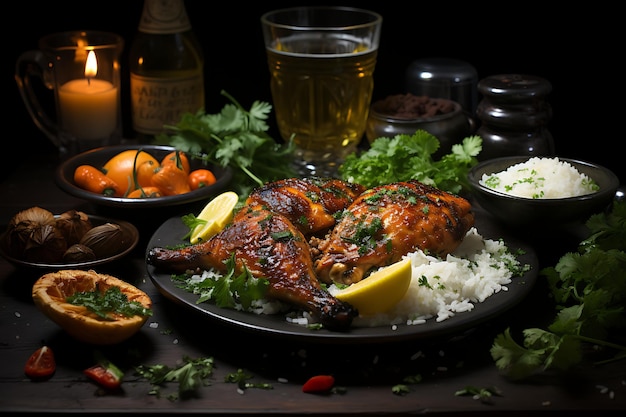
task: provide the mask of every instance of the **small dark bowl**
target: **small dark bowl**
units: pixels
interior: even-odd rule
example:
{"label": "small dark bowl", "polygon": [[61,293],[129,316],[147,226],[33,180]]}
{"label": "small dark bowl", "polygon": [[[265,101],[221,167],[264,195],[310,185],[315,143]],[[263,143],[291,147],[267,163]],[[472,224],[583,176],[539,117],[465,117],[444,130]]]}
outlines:
{"label": "small dark bowl", "polygon": [[559,157],[560,161],[567,162],[576,168],[580,173],[585,174],[597,183],[599,190],[591,194],[575,197],[552,199],[533,199],[514,196],[494,190],[481,184],[480,181],[484,174],[488,175],[506,170],[510,166],[527,161],[530,156],[514,156],[491,159],[481,162],[474,166],[467,175],[472,191],[472,195],[482,208],[489,212],[498,220],[505,225],[518,229],[530,230],[553,229],[570,224],[581,224],[587,221],[591,215],[602,212],[609,207],[615,197],[619,184],[619,179],[613,172],[602,166],[589,162]]}
{"label": "small dark bowl", "polygon": [[139,241],[139,233],[136,227],[132,224],[126,221],[108,218],[89,214],[88,216],[93,226],[99,226],[108,223],[118,224],[122,229],[127,238],[121,244],[118,249],[117,253],[105,258],[100,258],[88,261],[50,263],[46,262],[33,262],[24,260],[11,254],[8,238],[8,231],[4,231],[0,236],[0,255],[17,267],[24,267],[38,270],[42,269],[49,270],[76,269],[86,269],[101,265],[112,263],[120,260],[129,254],[137,245]]}
{"label": "small dark bowl", "polygon": [[379,100],[371,105],[366,127],[366,136],[370,144],[376,139],[382,137],[391,138],[401,134],[412,136],[418,130],[424,130],[437,138],[441,146],[433,156],[437,159],[450,152],[453,145],[461,142],[466,137],[470,135],[474,128],[474,122],[463,109],[459,103],[446,99],[436,98],[432,100],[442,103],[447,103],[452,110],[446,113],[414,118],[400,118],[387,113],[384,107],[386,100]]}
{"label": "small dark bowl", "polygon": [[228,185],[232,177],[232,170],[217,166],[207,166],[197,159],[190,158],[191,169],[208,168],[213,172],[217,182],[210,186],[200,188],[184,194],[151,198],[132,198],[105,196],[85,190],[76,185],[73,178],[75,169],[79,166],[85,164],[100,168],[105,165],[107,161],[119,153],[131,149],[141,149],[155,157],[159,161],[175,149],[175,147],[158,145],[118,145],[94,149],[74,156],[61,163],[57,169],[55,175],[56,184],[64,191],[73,196],[87,201],[101,208],[103,207],[116,210],[104,210],[108,214],[113,214],[126,219],[130,213],[137,213],[148,214],[144,210],[159,209],[161,213],[170,212],[175,213],[193,210],[204,204]]}

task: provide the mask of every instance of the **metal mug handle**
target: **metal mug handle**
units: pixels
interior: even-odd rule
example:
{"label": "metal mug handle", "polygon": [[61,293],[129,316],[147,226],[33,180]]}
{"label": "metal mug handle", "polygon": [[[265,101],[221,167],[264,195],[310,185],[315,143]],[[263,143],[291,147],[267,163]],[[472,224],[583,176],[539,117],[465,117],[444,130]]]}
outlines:
{"label": "metal mug handle", "polygon": [[15,79],[22,99],[32,119],[37,127],[59,148],[63,148],[67,145],[62,142],[59,127],[49,116],[43,107],[33,87],[33,82],[36,78],[48,89],[53,90],[54,88],[52,68],[46,55],[42,51],[32,50],[22,53],[17,59],[15,71]]}

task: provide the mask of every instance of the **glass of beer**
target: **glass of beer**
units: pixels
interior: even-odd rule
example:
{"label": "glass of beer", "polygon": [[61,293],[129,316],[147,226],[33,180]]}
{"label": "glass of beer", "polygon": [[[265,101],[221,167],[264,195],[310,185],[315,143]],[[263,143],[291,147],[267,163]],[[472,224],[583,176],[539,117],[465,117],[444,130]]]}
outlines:
{"label": "glass of beer", "polygon": [[356,8],[319,6],[286,8],[267,12],[261,18],[262,27],[271,78],[271,90],[276,120],[281,137],[286,141],[293,140],[296,146],[295,162],[297,171],[304,176],[312,175],[330,177],[336,177],[338,168],[348,154],[355,151],[364,134],[373,90],[373,75],[377,57],[382,21],[381,15],[375,12]]}

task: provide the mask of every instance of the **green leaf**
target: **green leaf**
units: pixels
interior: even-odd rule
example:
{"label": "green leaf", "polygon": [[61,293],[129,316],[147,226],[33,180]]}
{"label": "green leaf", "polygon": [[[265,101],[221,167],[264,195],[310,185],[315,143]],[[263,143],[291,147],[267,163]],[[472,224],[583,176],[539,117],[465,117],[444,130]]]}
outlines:
{"label": "green leaf", "polygon": [[617,352],[614,356],[600,363],[626,359],[626,346],[613,342],[622,340],[626,325],[626,254],[623,250],[626,233],[626,203],[615,201],[610,212],[591,216],[587,224],[591,233],[590,237],[580,242],[577,252],[565,253],[554,267],[546,267],[540,273],[545,276],[555,302],[556,315],[554,320],[548,327],[548,331],[534,328],[524,330],[524,347],[518,345],[512,338],[508,329],[502,334],[497,336],[491,349],[492,358],[496,361],[496,366],[512,378],[523,378],[537,372],[550,369],[567,370],[583,361],[583,343],[607,347]]}
{"label": "green leaf", "polygon": [[356,152],[348,155],[343,164],[338,168],[342,179],[361,184],[368,188],[390,183],[414,179],[450,192],[458,193],[462,190],[470,190],[466,178],[470,168],[477,163],[476,157],[482,148],[482,139],[478,136],[466,137],[461,144],[454,144],[450,153],[445,155],[438,161],[433,160],[433,155],[440,147],[439,140],[433,135],[423,130],[417,130],[414,135],[397,135],[392,138],[377,138],[371,144],[369,149],[360,153]]}
{"label": "green leaf", "polygon": [[394,393],[396,395],[404,395],[410,392],[408,385],[404,384],[397,384],[392,387],[392,393]]}
{"label": "green leaf", "polygon": [[152,316],[152,310],[143,306],[139,301],[129,301],[127,295],[121,291],[119,286],[111,286],[103,293],[97,287],[93,291],[77,292],[66,298],[66,302],[75,305],[83,306],[101,318],[107,320],[115,320],[112,314],[118,314],[127,317],[131,317],[136,315],[143,316]]}
{"label": "green leaf", "polygon": [[168,397],[171,399],[176,399],[183,395],[187,395],[197,391],[198,387],[209,385],[209,377],[213,374],[214,360],[212,357],[204,357],[193,359],[185,356],[181,365],[174,368],[162,364],[150,365],[142,365],[135,367],[135,373],[153,384],[153,388],[151,392],[158,393],[160,387],[165,385],[169,382],[173,382],[178,383],[177,394],[173,394]]}
{"label": "green leaf", "polygon": [[[521,346],[512,338],[509,327],[504,333],[497,336],[490,350],[491,356],[495,360],[496,366],[512,379],[522,379],[542,369],[545,356],[545,351],[542,349],[531,349]],[[529,332],[527,336],[534,340],[540,340],[540,335],[534,337]]]}
{"label": "green leaf", "polygon": [[166,126],[168,133],[159,135],[156,139],[156,143],[169,144],[179,150],[187,152],[191,158],[200,160],[206,164],[213,164],[223,167],[230,167],[233,171],[231,187],[244,200],[253,188],[272,181],[296,176],[292,163],[295,146],[292,141],[283,144],[276,141],[267,133],[269,127],[266,122],[273,107],[269,103],[254,101],[248,112],[228,93],[222,90],[222,94],[232,102],[225,105],[219,113],[215,114],[196,113],[183,115],[180,121],[175,126]]}
{"label": "green leaf", "polygon": [[233,253],[226,263],[227,270],[224,274],[219,273],[213,277],[209,277],[202,280],[193,279],[187,275],[176,275],[171,278],[176,282],[177,287],[198,295],[197,304],[205,302],[212,301],[220,308],[227,308],[234,309],[239,304],[245,311],[251,309],[253,301],[264,299],[269,286],[269,281],[266,279],[254,277],[247,268],[244,267],[241,273],[235,274],[235,258]]}

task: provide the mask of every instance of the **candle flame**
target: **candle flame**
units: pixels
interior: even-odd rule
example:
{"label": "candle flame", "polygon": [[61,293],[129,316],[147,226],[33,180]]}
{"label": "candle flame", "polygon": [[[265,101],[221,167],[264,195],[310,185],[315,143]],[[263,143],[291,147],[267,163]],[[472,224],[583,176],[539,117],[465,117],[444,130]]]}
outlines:
{"label": "candle flame", "polygon": [[97,59],[94,51],[92,50],[93,51],[89,51],[86,62],[85,67],[85,77],[89,80],[94,77],[96,76],[98,67],[97,64]]}

